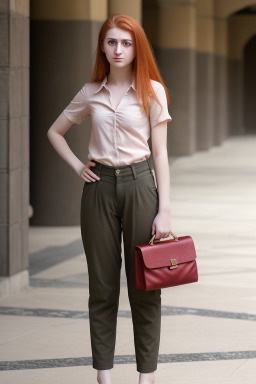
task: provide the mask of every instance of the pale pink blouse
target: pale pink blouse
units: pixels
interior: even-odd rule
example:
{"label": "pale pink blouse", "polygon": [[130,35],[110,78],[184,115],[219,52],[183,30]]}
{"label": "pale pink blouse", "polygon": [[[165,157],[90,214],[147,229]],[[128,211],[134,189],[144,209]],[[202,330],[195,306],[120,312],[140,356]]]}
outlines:
{"label": "pale pink blouse", "polygon": [[164,88],[161,83],[151,80],[153,88],[163,108],[162,112],[158,103],[150,95],[150,116],[148,118],[138,103],[136,96],[136,90],[134,77],[130,86],[125,93],[120,101],[118,106],[114,109],[111,102],[111,93],[107,86],[107,75],[100,84],[96,82],[86,83],[69,104],[63,111],[66,117],[72,122],[80,125],[85,118],[91,117],[92,123],[91,135],[88,148],[89,152],[88,157],[89,161],[93,159],[101,163],[108,165],[117,166],[126,165],[144,160],[149,157],[151,153],[148,143],[150,136],[150,130],[159,123],[165,121],[171,121],[172,117],[169,115],[166,96]]}

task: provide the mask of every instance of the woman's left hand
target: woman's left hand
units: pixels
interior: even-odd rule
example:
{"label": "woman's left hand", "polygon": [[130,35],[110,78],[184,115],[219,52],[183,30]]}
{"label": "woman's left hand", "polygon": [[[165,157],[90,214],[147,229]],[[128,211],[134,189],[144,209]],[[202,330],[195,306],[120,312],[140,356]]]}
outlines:
{"label": "woman's left hand", "polygon": [[152,235],[156,234],[155,239],[159,239],[168,237],[170,234],[171,230],[171,226],[170,211],[161,211],[163,212],[158,212],[158,213],[155,218],[152,225]]}

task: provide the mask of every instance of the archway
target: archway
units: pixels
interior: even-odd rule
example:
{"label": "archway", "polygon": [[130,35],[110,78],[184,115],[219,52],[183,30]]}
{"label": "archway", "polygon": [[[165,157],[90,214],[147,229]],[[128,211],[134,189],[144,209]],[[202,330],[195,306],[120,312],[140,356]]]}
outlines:
{"label": "archway", "polygon": [[244,47],[244,67],[243,65],[244,72],[243,76],[244,80],[243,87],[243,101],[244,119],[244,123],[245,131],[253,132],[252,131],[256,132],[256,111],[255,107],[256,93],[256,75],[255,71],[256,65],[256,33],[247,43]]}

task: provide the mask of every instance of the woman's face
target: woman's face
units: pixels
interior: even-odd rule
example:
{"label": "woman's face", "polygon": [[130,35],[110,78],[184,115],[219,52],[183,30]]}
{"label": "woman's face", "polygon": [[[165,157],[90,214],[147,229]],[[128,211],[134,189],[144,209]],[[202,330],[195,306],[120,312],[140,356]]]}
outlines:
{"label": "woman's face", "polygon": [[[118,28],[112,28],[108,30],[108,31],[103,42],[103,50],[109,63],[114,67],[118,67],[120,68],[129,65],[133,60],[135,56],[135,48],[133,39],[131,33]],[[117,57],[120,60],[116,60]]]}

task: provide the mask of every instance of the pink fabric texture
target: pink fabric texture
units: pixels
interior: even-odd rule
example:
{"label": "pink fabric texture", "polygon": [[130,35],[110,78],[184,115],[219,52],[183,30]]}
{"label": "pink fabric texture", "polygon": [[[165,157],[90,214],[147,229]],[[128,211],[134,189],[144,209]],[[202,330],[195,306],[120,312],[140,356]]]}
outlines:
{"label": "pink fabric texture", "polygon": [[122,97],[116,109],[113,108],[111,101],[111,93],[107,86],[107,75],[104,79],[101,83],[94,82],[85,84],[69,104],[63,111],[66,117],[73,123],[80,125],[85,118],[91,117],[92,125],[91,135],[88,148],[88,160],[93,159],[107,165],[117,166],[126,165],[144,160],[150,156],[151,152],[147,142],[150,137],[151,130],[159,123],[165,121],[170,122],[172,119],[168,111],[167,101],[164,88],[161,83],[151,79],[152,86],[163,108],[162,111],[158,103],[150,96],[150,116],[148,118],[138,103],[135,83],[134,78],[131,84]]}

